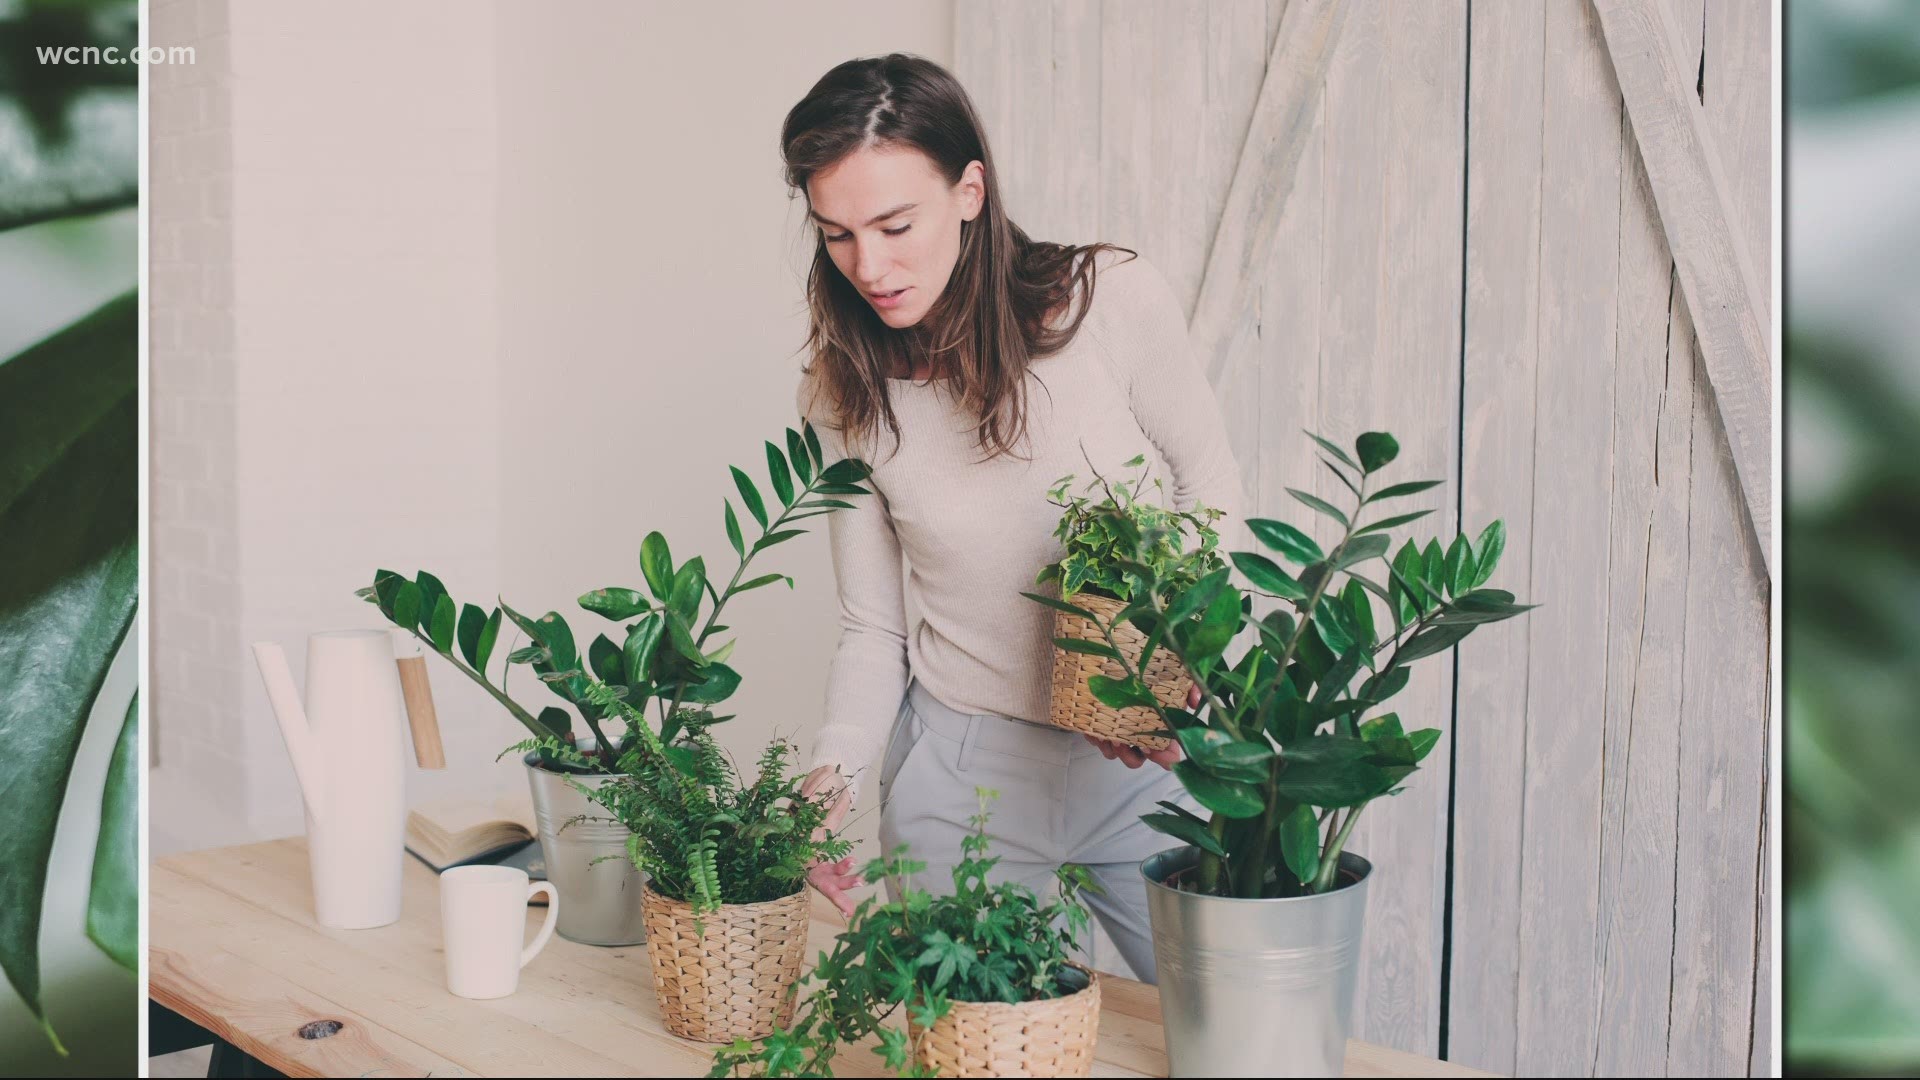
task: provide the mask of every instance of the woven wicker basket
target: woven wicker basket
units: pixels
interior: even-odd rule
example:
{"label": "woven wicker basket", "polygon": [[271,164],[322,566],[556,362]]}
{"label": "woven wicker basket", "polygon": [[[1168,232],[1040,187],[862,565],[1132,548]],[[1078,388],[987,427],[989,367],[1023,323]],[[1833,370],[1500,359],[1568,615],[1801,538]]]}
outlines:
{"label": "woven wicker basket", "polygon": [[1085,1077],[1091,1074],[1098,1028],[1100,989],[1098,978],[1089,971],[1087,988],[1063,997],[1019,1004],[952,1002],[949,1013],[928,1030],[908,1022],[918,1060],[944,1077]]}
{"label": "woven wicker basket", "polygon": [[[1166,727],[1154,710],[1139,705],[1117,710],[1101,702],[1088,687],[1088,677],[1097,674],[1123,679],[1125,671],[1117,661],[1054,647],[1049,718],[1055,726],[1151,750],[1165,749],[1172,740],[1147,734]],[[1183,709],[1191,680],[1175,656],[1164,649],[1156,649],[1144,674],[1147,685],[1163,706]],[[1080,616],[1055,610],[1053,636],[1106,643],[1099,626]],[[1120,650],[1137,669],[1146,636],[1128,622],[1114,627],[1114,638]],[[1080,593],[1071,602],[1109,621],[1126,606],[1122,601]]]}
{"label": "woven wicker basket", "polygon": [[660,895],[649,886],[643,890],[642,907],[655,988],[667,1030],[681,1038],[710,1043],[763,1038],[790,1021],[794,1003],[788,991],[800,976],[809,928],[809,899],[805,889],[780,900],[751,904],[725,905],[700,917],[706,933],[697,932],[691,905]]}

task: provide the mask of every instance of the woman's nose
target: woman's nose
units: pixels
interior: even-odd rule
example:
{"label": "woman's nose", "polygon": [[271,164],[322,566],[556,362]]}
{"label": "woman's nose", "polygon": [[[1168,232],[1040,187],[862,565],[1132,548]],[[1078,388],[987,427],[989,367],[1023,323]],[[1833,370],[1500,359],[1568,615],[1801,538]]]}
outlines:
{"label": "woman's nose", "polygon": [[855,262],[855,277],[863,289],[872,290],[880,287],[885,283],[884,276],[889,267],[878,244],[871,241],[864,242],[856,241]]}

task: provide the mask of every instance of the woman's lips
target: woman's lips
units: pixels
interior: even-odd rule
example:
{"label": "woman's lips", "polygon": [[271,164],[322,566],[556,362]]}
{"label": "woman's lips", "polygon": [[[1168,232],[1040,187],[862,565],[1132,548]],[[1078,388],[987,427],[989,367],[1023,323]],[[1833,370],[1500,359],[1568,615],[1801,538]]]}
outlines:
{"label": "woman's lips", "polygon": [[897,307],[903,302],[906,292],[911,291],[911,286],[889,293],[868,293],[870,301],[877,307],[885,309]]}

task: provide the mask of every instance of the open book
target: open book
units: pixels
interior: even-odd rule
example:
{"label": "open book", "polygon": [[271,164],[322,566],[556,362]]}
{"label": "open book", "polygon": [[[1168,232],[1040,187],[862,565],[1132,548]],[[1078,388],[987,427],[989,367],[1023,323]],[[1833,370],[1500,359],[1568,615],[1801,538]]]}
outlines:
{"label": "open book", "polygon": [[526,846],[536,833],[529,791],[523,789],[491,801],[458,799],[427,803],[408,812],[405,846],[410,852],[437,871],[464,864],[496,862]]}

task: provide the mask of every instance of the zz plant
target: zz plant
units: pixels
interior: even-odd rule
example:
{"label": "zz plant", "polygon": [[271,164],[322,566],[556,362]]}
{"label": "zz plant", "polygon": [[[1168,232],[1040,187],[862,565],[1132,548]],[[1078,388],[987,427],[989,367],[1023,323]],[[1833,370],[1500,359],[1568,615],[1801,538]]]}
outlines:
{"label": "zz plant", "polygon": [[[1082,593],[1125,602],[1137,595],[1139,580],[1122,568],[1124,563],[1137,560],[1153,568],[1159,587],[1170,590],[1191,586],[1207,574],[1224,566],[1217,551],[1218,536],[1213,526],[1222,512],[1199,505],[1191,511],[1172,511],[1140,498],[1147,487],[1145,470],[1133,480],[1109,481],[1098,473],[1077,493],[1069,493],[1076,476],[1063,476],[1049,492],[1048,500],[1063,510],[1054,535],[1062,543],[1064,555],[1041,569],[1035,585],[1057,582],[1063,599]],[[1110,526],[1109,519],[1122,515],[1133,525],[1124,535]],[[1127,461],[1122,468],[1144,468],[1144,454]],[[1149,546],[1135,550],[1136,538],[1152,536]],[[1100,500],[1090,497],[1097,487],[1105,494]],[[1157,477],[1150,486],[1157,492],[1163,488]],[[1188,549],[1188,533],[1199,541]]]}
{"label": "zz plant", "polygon": [[849,842],[824,832],[829,804],[803,797],[789,764],[796,748],[789,740],[774,740],[762,751],[752,781],[746,782],[707,729],[713,720],[709,711],[682,708],[676,738],[664,741],[623,697],[619,688],[594,678],[587,683],[586,698],[596,706],[624,719],[633,735],[622,749],[615,778],[593,789],[575,782],[576,788],[630,830],[627,857],[650,877],[650,887],[667,897],[690,904],[696,916],[716,911],[723,904],[750,904],[782,899],[803,887],[808,869],[815,861],[837,861],[852,849]]}
{"label": "zz plant", "polygon": [[[806,981],[807,995],[789,1026],[758,1042],[739,1040],[718,1052],[710,1076],[759,1075],[771,1077],[828,1076],[838,1047],[873,1035],[878,1039],[872,1051],[900,1076],[934,1076],[919,1065],[909,1032],[883,1022],[903,1007],[923,1033],[948,1014],[955,1001],[1021,1003],[1065,996],[1085,987],[1084,976],[1068,963],[1089,922],[1077,893],[1092,886],[1086,868],[1069,864],[1056,871],[1059,892],[1045,903],[1032,889],[1015,883],[988,884],[987,876],[999,858],[988,856],[988,805],[998,792],[976,788],[980,809],[969,821],[975,831],[961,841],[962,857],[952,870],[953,893],[939,897],[905,884],[898,901],[884,902],[878,895],[866,898]],[[866,866],[863,877],[871,884],[891,878],[904,883],[927,868],[902,847]]]}
{"label": "zz plant", "polygon": [[[1361,520],[1376,505],[1434,488],[1439,480],[1377,485],[1377,474],[1399,454],[1391,434],[1373,431],[1359,436],[1352,453],[1319,436],[1309,435],[1328,456],[1321,459],[1353,496],[1346,510],[1304,491],[1288,489],[1294,498],[1339,526],[1339,539],[1325,550],[1302,530],[1278,520],[1250,519],[1246,524],[1260,543],[1297,571],[1260,552],[1233,552],[1230,559],[1247,587],[1235,586],[1226,567],[1171,591],[1149,554],[1166,541],[1165,528],[1110,509],[1097,516],[1126,549],[1139,553],[1116,563],[1147,587],[1109,621],[1068,601],[1028,592],[1028,598],[1100,623],[1107,641],[1072,644],[1121,663],[1125,677],[1090,676],[1089,690],[1110,706],[1155,708],[1186,756],[1173,771],[1209,816],[1201,817],[1169,801],[1143,821],[1200,851],[1197,867],[1177,886],[1206,894],[1242,898],[1273,898],[1324,892],[1335,887],[1339,857],[1363,809],[1376,798],[1396,793],[1441,737],[1436,728],[1405,731],[1397,715],[1380,707],[1409,684],[1413,662],[1445,652],[1481,626],[1529,611],[1507,591],[1486,587],[1505,547],[1504,525],[1495,520],[1473,542],[1459,534],[1443,549],[1437,539],[1393,547],[1388,532],[1432,513],[1427,509]],[[1159,647],[1175,653],[1203,691],[1198,713],[1162,705],[1139,676]],[[1148,637],[1141,660],[1130,660],[1114,643],[1114,628],[1129,621]],[[1243,657],[1229,663],[1224,652],[1246,626],[1258,633]],[[1262,619],[1251,614],[1255,594],[1282,602]]]}
{"label": "zz plant", "polygon": [[[373,584],[357,593],[495,698],[532,736],[507,752],[535,750],[549,767],[597,773],[614,771],[625,732],[607,732],[601,723],[613,716],[642,716],[649,700],[659,705],[660,740],[671,745],[680,730],[684,706],[709,706],[725,701],[739,687],[740,674],[727,664],[735,642],[709,645],[710,639],[728,629],[718,618],[730,600],[745,592],[792,578],[781,573],[746,574],[760,552],[805,533],[798,521],[853,506],[842,497],[867,494],[868,466],[853,458],[827,464],[811,424],[799,430],[786,429],[786,453],[770,441],[765,444],[769,480],[777,503],[771,507],[746,471],[730,467],[739,497],[758,530],[750,542],[730,499],[725,501],[724,525],[738,562],[724,585],[717,589],[699,555],[676,565],[665,537],[655,530],[640,545],[639,559],[645,590],[617,587],[594,590],[578,598],[581,608],[619,625],[618,640],[599,633],[581,652],[575,633],[557,611],[533,619],[501,601],[490,611],[455,601],[437,576],[423,570],[410,580],[390,570],[377,570]],[[513,665],[526,665],[572,710],[551,704],[535,713],[508,694],[507,679]],[[503,618],[524,634],[529,644],[506,653],[497,684],[489,671],[497,656]],[[588,691],[593,678],[615,688],[629,711],[596,702]],[[593,738],[586,751],[576,750],[572,733],[575,713]]]}

